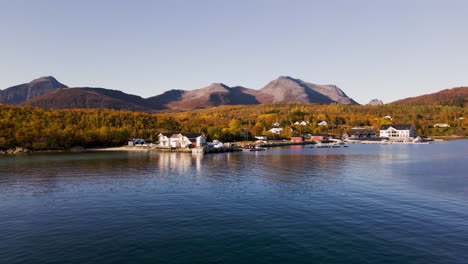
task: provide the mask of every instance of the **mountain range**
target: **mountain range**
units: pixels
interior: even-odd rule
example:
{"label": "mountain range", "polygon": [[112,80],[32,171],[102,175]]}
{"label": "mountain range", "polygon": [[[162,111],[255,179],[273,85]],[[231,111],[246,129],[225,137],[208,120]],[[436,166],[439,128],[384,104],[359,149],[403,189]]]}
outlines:
{"label": "mountain range", "polygon": [[230,87],[222,83],[214,83],[206,87],[189,91],[181,90],[170,90],[159,95],[147,98],[129,94],[116,90],[102,88],[80,87],[71,88],[59,82],[52,76],[38,78],[28,83],[15,86],[0,91],[0,103],[5,104],[33,106],[52,109],[84,108],[94,108],[124,110],[144,112],[169,111],[183,111],[206,108],[224,105],[246,105],[270,103],[318,103],[359,104],[334,85],[319,85],[307,82],[287,76],[282,76],[270,82],[266,86],[259,90],[252,89],[239,86]]}
{"label": "mountain range", "polygon": [[[262,88],[257,90],[239,86],[230,87],[222,83],[214,83],[206,87],[189,91],[183,90],[170,90],[156,96],[145,98],[115,90],[102,88],[80,87],[71,88],[61,83],[51,76],[36,79],[28,83],[17,85],[0,91],[0,104],[32,106],[51,109],[87,108],[92,109],[111,109],[153,113],[161,111],[184,111],[214,107],[224,105],[248,105],[272,103],[292,103],[359,104],[334,85],[319,85],[307,82],[287,76],[282,76],[270,82]],[[468,87],[460,87],[441,91],[436,93],[409,98],[396,101],[390,104],[401,105],[436,104],[468,107]],[[371,100],[370,104],[383,104],[380,100]]]}

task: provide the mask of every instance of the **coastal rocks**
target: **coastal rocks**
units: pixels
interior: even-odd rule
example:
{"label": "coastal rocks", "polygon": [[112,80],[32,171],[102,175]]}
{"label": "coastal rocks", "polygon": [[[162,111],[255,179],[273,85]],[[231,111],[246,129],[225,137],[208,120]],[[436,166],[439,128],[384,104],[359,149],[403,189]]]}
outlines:
{"label": "coastal rocks", "polygon": [[0,151],[0,154],[17,154],[24,153],[28,153],[32,152],[28,149],[20,147],[16,147],[18,148],[6,150],[4,151]]}

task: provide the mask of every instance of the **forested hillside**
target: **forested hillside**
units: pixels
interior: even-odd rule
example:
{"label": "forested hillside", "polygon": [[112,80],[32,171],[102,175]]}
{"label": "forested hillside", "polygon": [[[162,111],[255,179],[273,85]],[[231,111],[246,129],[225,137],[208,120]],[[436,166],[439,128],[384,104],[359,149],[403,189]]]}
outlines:
{"label": "forested hillside", "polygon": [[443,90],[436,93],[428,94],[404,99],[393,102],[392,104],[403,105],[426,105],[431,104],[436,105],[434,104],[453,106],[464,107],[468,107],[468,87],[459,87],[455,88]]}
{"label": "forested hillside", "polygon": [[[454,135],[467,136],[465,119],[459,118],[466,116],[466,108],[450,106],[427,105],[413,106],[381,105],[377,106],[305,104],[267,104],[263,105],[251,105],[225,106],[187,112],[161,114],[151,114],[109,110],[76,109],[70,110],[48,110],[37,108],[0,105],[0,149],[8,149],[20,146],[31,149],[64,149],[76,146],[90,147],[123,145],[129,138],[138,137],[154,142],[160,132],[203,132],[212,140],[231,141],[244,139],[245,131],[250,137],[265,134],[272,138],[287,138],[293,135],[289,128],[295,128],[296,134],[319,133],[327,133],[341,135],[347,130],[356,127],[377,129],[383,124],[414,124],[419,135]],[[286,128],[284,134],[277,136],[267,132],[277,121],[281,127]],[[446,123],[451,126],[447,128],[432,128],[435,123]],[[327,126],[317,126],[319,119],[329,122]],[[307,126],[293,124],[297,121],[310,121]],[[391,120],[385,116],[392,116]]]}

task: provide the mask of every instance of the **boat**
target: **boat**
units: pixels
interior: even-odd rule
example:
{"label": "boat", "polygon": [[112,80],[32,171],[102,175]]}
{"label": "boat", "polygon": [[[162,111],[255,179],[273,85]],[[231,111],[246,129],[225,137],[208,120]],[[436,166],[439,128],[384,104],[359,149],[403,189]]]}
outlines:
{"label": "boat", "polygon": [[[348,147],[348,145],[346,143],[342,142],[335,142],[337,143],[327,144],[319,144],[315,147],[318,148],[333,148]],[[313,145],[311,148],[315,148]]]}
{"label": "boat", "polygon": [[266,148],[258,146],[259,145],[247,145],[246,147],[245,145],[243,149],[242,147],[242,151],[262,151],[266,150]]}
{"label": "boat", "polygon": [[267,148],[260,147],[256,147],[254,148],[253,148],[249,151],[265,151],[266,149]]}

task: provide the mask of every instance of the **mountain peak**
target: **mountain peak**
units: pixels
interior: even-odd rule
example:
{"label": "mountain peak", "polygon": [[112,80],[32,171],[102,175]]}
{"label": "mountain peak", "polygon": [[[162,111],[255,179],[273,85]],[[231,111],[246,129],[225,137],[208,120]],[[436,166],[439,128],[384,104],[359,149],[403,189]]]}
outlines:
{"label": "mountain peak", "polygon": [[329,103],[352,104],[358,104],[350,98],[340,89],[334,85],[319,85],[307,82],[288,76],[281,76],[275,80],[272,81],[259,91],[269,96],[263,96],[263,102],[288,102],[311,103]]}
{"label": "mountain peak", "polygon": [[290,76],[281,76],[277,78],[276,81],[290,81],[295,82],[297,83],[301,81],[300,79],[297,79]]}
{"label": "mountain peak", "polygon": [[0,92],[0,103],[9,104],[15,105],[33,98],[44,94],[60,88],[68,88],[67,86],[57,81],[54,77],[50,76],[46,76],[35,79],[30,82],[8,88]]}
{"label": "mountain peak", "polygon": [[40,77],[31,81],[30,83],[33,83],[46,81],[59,82],[52,76],[44,76]]}
{"label": "mountain peak", "polygon": [[207,87],[219,87],[227,89],[231,88],[223,83],[213,83],[209,86]]}
{"label": "mountain peak", "polygon": [[383,101],[378,99],[373,99],[367,104],[370,105],[383,105]]}

